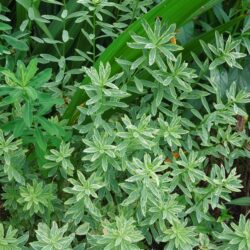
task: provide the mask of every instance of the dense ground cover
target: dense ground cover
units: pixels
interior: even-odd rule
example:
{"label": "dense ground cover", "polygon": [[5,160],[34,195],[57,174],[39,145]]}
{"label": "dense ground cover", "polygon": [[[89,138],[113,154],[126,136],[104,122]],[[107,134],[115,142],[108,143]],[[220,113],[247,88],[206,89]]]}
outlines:
{"label": "dense ground cover", "polygon": [[250,98],[250,33],[249,0],[198,0],[194,1],[180,0],[133,0],[63,0],[2,0],[0,4],[0,214],[0,249],[7,250],[29,249],[42,250],[93,249],[108,250],[163,249],[170,250],[207,249],[250,250],[250,222],[248,218],[250,202],[249,162],[250,152],[249,128],[250,124],[248,118]]}

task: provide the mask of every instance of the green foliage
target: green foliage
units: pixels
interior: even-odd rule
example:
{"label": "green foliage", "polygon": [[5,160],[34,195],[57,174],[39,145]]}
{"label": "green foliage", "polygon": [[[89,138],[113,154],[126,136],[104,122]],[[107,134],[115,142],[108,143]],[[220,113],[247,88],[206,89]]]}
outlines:
{"label": "green foliage", "polygon": [[[218,66],[224,63],[226,63],[231,67],[235,67],[241,69],[242,69],[241,64],[237,63],[236,59],[241,58],[245,56],[245,54],[243,53],[238,52],[238,48],[241,42],[242,41],[238,40],[233,41],[231,36],[229,34],[229,36],[225,43],[224,40],[223,35],[221,35],[217,32],[215,32],[216,43],[216,47],[211,44],[205,45],[207,44],[202,43],[203,48],[207,56],[213,61],[210,65],[209,69],[212,70],[216,68]],[[212,55],[213,53],[215,57],[216,56],[215,60]]]}
{"label": "green foliage", "polygon": [[[32,107],[29,107],[29,105],[38,99],[41,94],[38,90],[50,79],[51,75],[51,70],[46,70],[36,75],[38,69],[37,66],[37,60],[33,58],[30,62],[26,68],[22,61],[17,61],[17,70],[15,74],[10,70],[4,69],[0,72],[4,75],[7,86],[1,86],[1,94],[5,96],[7,93],[11,95],[4,98],[2,102],[3,107],[5,105],[11,104],[17,101],[22,102],[28,103],[26,107],[24,108],[24,112],[23,116],[28,119],[24,121],[28,127],[33,120],[29,116],[32,111]],[[26,109],[31,109],[30,111]]]}
{"label": "green foliage", "polygon": [[23,206],[23,211],[28,211],[31,217],[34,213],[38,214],[44,214],[46,209],[50,212],[53,211],[53,201],[54,201],[56,197],[54,195],[53,185],[51,184],[44,185],[42,182],[37,182],[35,179],[32,184],[32,185],[28,184],[24,187],[20,187],[20,197],[17,201]]}
{"label": "green foliage", "polygon": [[0,5],[0,176],[1,187],[0,212],[2,222],[0,226],[0,249],[60,250],[109,249],[125,250],[140,249],[164,249],[169,250],[250,249],[248,209],[248,196],[249,134],[250,124],[248,120],[250,98],[249,77],[249,1],[195,0],[130,1],[92,0],[65,1],[47,0],[3,0]]}
{"label": "green foliage", "polygon": [[66,223],[63,227],[59,228],[56,222],[52,221],[52,226],[51,228],[47,225],[43,223],[38,223],[38,229],[34,232],[36,232],[36,235],[37,241],[32,242],[30,243],[33,249],[37,250],[44,249],[60,250],[63,249],[68,250],[72,249],[70,246],[74,238],[74,234],[71,234],[67,236],[64,236],[68,228],[68,226]]}
{"label": "green foliage", "polygon": [[108,136],[110,135],[106,134],[102,134],[102,135],[97,131],[99,130],[94,130],[93,134],[92,141],[83,138],[83,142],[89,147],[85,147],[84,152],[88,154],[81,159],[84,161],[90,161],[91,163],[92,164],[88,166],[88,169],[92,169],[93,170],[98,168],[102,168],[105,173],[108,169],[108,166],[112,166],[115,168],[120,169],[120,167],[114,159],[116,158],[116,149],[114,145],[112,145],[114,138]]}
{"label": "green foliage", "polygon": [[159,125],[160,127],[159,132],[159,136],[164,138],[164,142],[165,140],[171,148],[173,145],[180,146],[181,146],[181,144],[180,140],[182,137],[182,135],[188,133],[188,131],[182,128],[181,119],[181,117],[175,116],[170,122],[166,121],[164,121],[164,119],[162,115],[160,115],[158,119]]}
{"label": "green foliage", "polygon": [[230,201],[230,204],[242,206],[249,206],[250,202],[250,201],[249,197],[241,197]]}
{"label": "green foliage", "polygon": [[[95,68],[87,69],[86,67],[86,73],[91,81],[91,85],[87,85],[81,86],[86,92],[90,99],[85,103],[88,107],[86,114],[88,115],[95,114],[101,114],[107,110],[113,107],[119,107],[124,108],[128,106],[119,100],[130,95],[126,93],[126,92],[118,88],[113,82],[120,78],[122,75],[122,73],[110,77],[111,72],[111,68],[110,64],[104,65],[101,62],[99,69],[99,73]],[[85,110],[81,109],[81,113]]]}
{"label": "green foliage", "polygon": [[219,239],[224,241],[225,242],[223,248],[224,249],[243,249],[241,250],[249,249],[250,245],[249,237],[250,227],[250,221],[246,219],[243,215],[241,215],[238,224],[233,223],[231,224],[231,228],[225,224],[223,224],[223,229],[222,233],[218,235]]}
{"label": "green foliage", "polygon": [[76,179],[71,179],[67,180],[74,186],[72,187],[68,187],[64,188],[64,192],[71,194],[74,196],[70,198],[64,203],[71,206],[67,212],[74,220],[79,220],[83,217],[84,213],[84,209],[87,209],[89,213],[90,213],[94,216],[100,217],[101,215],[100,211],[99,210],[92,201],[91,198],[92,197],[97,199],[98,197],[96,191],[103,187],[104,185],[101,178],[95,174],[92,174],[87,180],[84,176],[79,170],[77,174],[79,181],[74,180]]}
{"label": "green foliage", "polygon": [[25,180],[23,176],[23,173],[21,168],[24,163],[24,153],[26,152],[19,147],[22,143],[21,139],[15,140],[15,139],[13,135],[9,136],[6,140],[2,130],[0,130],[0,158],[2,165],[1,173],[3,170],[3,175],[7,175],[9,182],[13,179],[19,183],[24,184]]}
{"label": "green foliage", "polygon": [[21,237],[17,237],[17,230],[13,229],[12,226],[9,226],[6,232],[4,232],[4,227],[2,223],[0,225],[0,249],[7,250],[19,250],[23,249],[24,244],[27,242],[28,238],[28,234],[26,233],[22,236]]}
{"label": "green foliage", "polygon": [[[149,51],[146,55],[148,62],[149,66],[153,65],[156,61],[159,65],[163,64],[162,58],[170,60],[175,61],[175,58],[172,52],[177,51],[181,49],[181,47],[175,44],[170,44],[169,42],[175,35],[175,29],[176,29],[175,25],[171,25],[167,28],[161,25],[161,22],[158,18],[155,23],[154,30],[152,30],[149,24],[145,22],[143,24],[143,28],[146,33],[147,38],[136,35],[132,35],[132,39],[134,40],[134,43],[129,43],[128,45],[130,48]],[[141,63],[145,60],[144,57],[140,57],[132,64],[131,69],[135,69],[140,66]]]}
{"label": "green foliage", "polygon": [[178,249],[182,250],[187,249],[193,249],[197,244],[195,229],[194,227],[186,227],[187,223],[187,221],[183,222],[181,221],[173,221],[173,223],[170,228],[163,228],[162,231],[162,235],[161,233],[157,239],[157,240],[161,242],[168,242],[164,249],[168,250],[173,249]]}
{"label": "green foliage", "polygon": [[61,175],[65,178],[67,178],[67,175],[71,176],[73,175],[74,167],[68,158],[70,157],[73,152],[74,148],[70,148],[70,145],[63,142],[60,145],[59,151],[52,149],[50,150],[51,154],[44,157],[51,162],[45,164],[43,167],[47,169],[52,169],[49,174],[49,175],[53,176],[54,174],[57,170],[59,168]]}
{"label": "green foliage", "polygon": [[113,223],[106,221],[103,224],[103,235],[91,236],[91,241],[93,241],[97,246],[101,246],[97,249],[106,249],[108,250],[115,249],[119,250],[124,249],[129,249],[134,250],[141,249],[135,244],[140,241],[144,239],[144,237],[140,231],[135,227],[134,223],[135,223],[133,219],[131,218],[125,218],[122,216],[118,217],[115,217],[115,222]]}

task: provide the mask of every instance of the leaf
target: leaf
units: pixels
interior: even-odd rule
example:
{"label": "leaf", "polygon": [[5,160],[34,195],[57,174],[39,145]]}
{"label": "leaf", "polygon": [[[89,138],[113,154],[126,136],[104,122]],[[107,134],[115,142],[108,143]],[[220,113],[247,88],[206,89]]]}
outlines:
{"label": "leaf", "polygon": [[36,100],[37,98],[37,93],[38,95],[37,91],[32,87],[30,86],[25,88],[27,94],[32,100]]}
{"label": "leaf", "polygon": [[69,39],[69,35],[67,30],[63,30],[62,37],[63,42],[66,43]]}
{"label": "leaf", "polygon": [[35,75],[38,69],[37,65],[38,63],[37,59],[35,58],[36,59],[32,59],[28,65],[27,67],[27,71],[25,73],[25,82],[29,82]]}
{"label": "leaf", "polygon": [[238,198],[230,201],[228,204],[232,205],[245,206],[250,206],[250,197],[240,197],[242,198]]}
{"label": "leaf", "polygon": [[156,99],[155,100],[157,108],[159,105],[160,105],[164,95],[164,92],[162,88],[161,89],[159,85],[159,90],[157,92]]}
{"label": "leaf", "polygon": [[18,137],[22,135],[26,127],[26,125],[23,119],[20,119],[15,125],[13,133],[15,137]]}
{"label": "leaf", "polygon": [[0,31],[5,31],[13,29],[12,28],[11,26],[5,23],[1,22],[0,23]]}
{"label": "leaf", "polygon": [[56,126],[56,125],[52,123],[43,117],[36,117],[37,121],[40,123],[44,130],[48,132],[50,135],[54,135],[59,136],[59,131]]}
{"label": "leaf", "polygon": [[26,125],[26,126],[30,128],[32,124],[33,118],[32,110],[33,108],[31,102],[27,102],[24,106],[23,115],[23,119]]}
{"label": "leaf", "polygon": [[149,56],[149,64],[150,66],[153,65],[156,59],[156,49],[155,48],[151,50]]}
{"label": "leaf", "polygon": [[47,145],[47,144],[42,133],[39,128],[37,128],[34,133],[35,139],[35,141],[39,147],[42,151],[46,151]]}
{"label": "leaf", "polygon": [[51,94],[43,93],[39,93],[38,97],[40,104],[47,108],[52,108],[50,107],[57,104],[58,105],[62,105],[64,102],[62,98],[54,98],[56,97],[51,98]]}
{"label": "leaf", "polygon": [[16,49],[22,51],[28,51],[29,49],[29,48],[25,42],[21,40],[19,40],[16,38],[12,36],[4,35],[0,36],[11,46]]}
{"label": "leaf", "polygon": [[29,20],[24,20],[20,26],[20,31],[24,32],[23,31],[25,30],[29,23]]}
{"label": "leaf", "polygon": [[30,83],[30,85],[37,89],[38,88],[42,87],[45,84],[49,81],[52,75],[52,70],[48,68],[49,69],[46,69],[39,73],[33,78],[32,79]]}
{"label": "leaf", "polygon": [[140,92],[142,93],[143,91],[143,84],[141,80],[142,79],[140,79],[136,77],[134,77],[135,84],[137,88],[139,91]]}
{"label": "leaf", "polygon": [[85,222],[85,223],[81,225],[77,228],[75,233],[77,234],[75,235],[86,235],[88,232],[90,227],[89,223]]}
{"label": "leaf", "polygon": [[246,37],[243,37],[243,41],[245,46],[246,47],[249,54],[250,54],[250,39]]}
{"label": "leaf", "polygon": [[11,164],[6,166],[5,167],[5,171],[7,172],[9,180],[15,179],[14,180],[17,182],[21,184],[25,184],[25,180],[24,178],[16,168]]}
{"label": "leaf", "polygon": [[17,152],[13,155],[11,155],[11,157],[10,164],[5,164],[4,168],[4,172],[8,175],[8,179],[10,180],[14,179],[16,181],[21,184],[25,184],[25,177],[24,179],[21,167],[22,168],[25,162],[25,158],[23,154],[18,152]]}
{"label": "leaf", "polygon": [[140,196],[140,192],[137,190],[135,190],[131,192],[128,197],[124,200],[122,204],[123,206],[127,206],[135,202]]}
{"label": "leaf", "polygon": [[145,187],[143,186],[141,193],[140,201],[142,213],[145,217],[146,214],[146,209],[148,197],[148,193]]}

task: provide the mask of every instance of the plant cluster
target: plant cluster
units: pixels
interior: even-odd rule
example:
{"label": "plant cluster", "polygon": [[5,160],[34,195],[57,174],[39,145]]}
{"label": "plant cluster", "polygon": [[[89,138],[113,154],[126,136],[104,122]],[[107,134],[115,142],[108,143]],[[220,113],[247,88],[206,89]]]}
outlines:
{"label": "plant cluster", "polygon": [[[242,206],[250,204],[248,197],[233,199],[244,195],[244,189],[250,184],[244,180],[248,177],[247,163],[250,156],[249,124],[248,117],[250,99],[249,76],[250,32],[249,1],[213,1],[198,0],[193,4],[184,0],[176,2],[147,0],[139,1],[80,0],[76,1],[38,0],[5,0],[0,5],[0,178],[1,185],[0,212],[3,217],[0,226],[0,250],[81,250],[85,249],[126,250],[146,249],[189,250],[227,249],[250,250],[250,223],[247,210],[238,213],[234,213],[234,205]],[[167,12],[171,21],[156,14]],[[214,8],[195,19],[191,18],[211,8]],[[171,12],[181,6],[184,10],[179,13]],[[123,51],[115,51],[123,46]],[[10,11],[14,5],[15,12]]]}

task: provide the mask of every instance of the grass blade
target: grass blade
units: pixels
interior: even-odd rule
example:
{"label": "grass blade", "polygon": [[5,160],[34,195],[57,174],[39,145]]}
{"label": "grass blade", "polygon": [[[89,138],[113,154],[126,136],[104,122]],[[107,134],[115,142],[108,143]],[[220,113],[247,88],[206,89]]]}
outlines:
{"label": "grass blade", "polygon": [[228,204],[232,205],[245,206],[250,206],[250,197],[240,197],[242,198],[238,198],[230,201]]}

